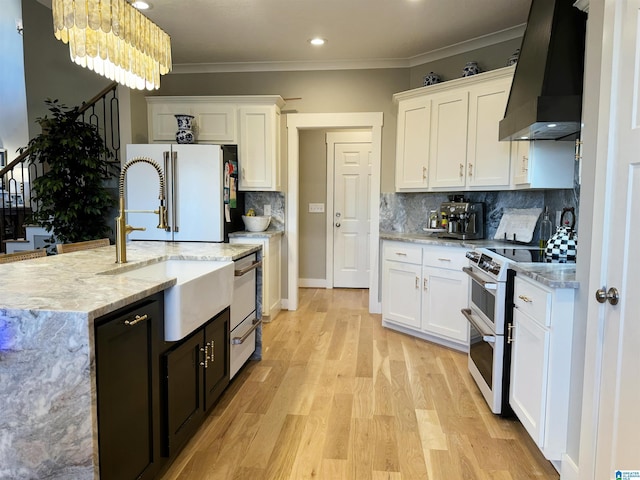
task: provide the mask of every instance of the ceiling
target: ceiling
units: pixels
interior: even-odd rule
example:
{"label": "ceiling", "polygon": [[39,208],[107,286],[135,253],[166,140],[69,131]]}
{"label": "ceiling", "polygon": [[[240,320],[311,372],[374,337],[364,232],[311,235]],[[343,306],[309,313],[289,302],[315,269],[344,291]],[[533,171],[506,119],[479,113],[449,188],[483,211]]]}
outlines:
{"label": "ceiling", "polygon": [[[401,67],[422,64],[440,50],[453,46],[470,51],[478,42],[488,44],[522,36],[531,0],[146,0],[152,2],[152,8],[143,12],[171,36],[174,70],[243,70]],[[315,36],[328,39],[323,47],[313,47],[307,40]],[[37,0],[49,7],[52,0]]]}

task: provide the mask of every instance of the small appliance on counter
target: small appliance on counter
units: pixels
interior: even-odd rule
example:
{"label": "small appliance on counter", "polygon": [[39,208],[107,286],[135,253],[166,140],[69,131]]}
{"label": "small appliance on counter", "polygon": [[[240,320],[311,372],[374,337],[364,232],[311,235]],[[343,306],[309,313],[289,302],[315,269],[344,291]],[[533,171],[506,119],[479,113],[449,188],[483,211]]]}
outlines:
{"label": "small appliance on counter", "polygon": [[480,202],[451,201],[442,203],[440,208],[441,216],[441,227],[446,230],[438,235],[441,237],[467,240],[484,239],[484,204]]}

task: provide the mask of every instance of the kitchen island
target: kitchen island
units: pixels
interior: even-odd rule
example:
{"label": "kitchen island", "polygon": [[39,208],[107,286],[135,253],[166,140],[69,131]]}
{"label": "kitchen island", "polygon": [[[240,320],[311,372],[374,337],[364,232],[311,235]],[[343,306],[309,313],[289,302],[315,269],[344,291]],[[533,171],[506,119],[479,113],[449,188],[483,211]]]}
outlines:
{"label": "kitchen island", "polygon": [[[112,274],[165,259],[231,261],[260,250],[259,246],[252,245],[209,243],[170,243],[141,241],[127,243],[129,263],[116,265],[114,246],[1,265],[0,273],[3,283],[0,300],[0,479],[48,478],[53,479],[92,479],[98,477],[98,458],[94,326],[95,319],[174,286],[176,279],[150,280]],[[259,331],[254,359],[261,356],[261,336]]]}

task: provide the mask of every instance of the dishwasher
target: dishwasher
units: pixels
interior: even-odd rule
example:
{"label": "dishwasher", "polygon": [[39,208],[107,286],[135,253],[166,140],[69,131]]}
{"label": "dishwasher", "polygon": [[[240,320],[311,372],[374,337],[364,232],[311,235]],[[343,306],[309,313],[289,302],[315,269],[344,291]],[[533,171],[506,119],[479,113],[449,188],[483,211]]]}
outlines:
{"label": "dishwasher", "polygon": [[234,376],[251,356],[256,349],[256,330],[261,322],[257,315],[256,301],[257,287],[256,289],[257,274],[256,270],[261,267],[262,262],[256,258],[258,254],[254,253],[234,261],[234,289],[232,302],[230,308],[230,315],[231,319],[230,328],[230,379]]}

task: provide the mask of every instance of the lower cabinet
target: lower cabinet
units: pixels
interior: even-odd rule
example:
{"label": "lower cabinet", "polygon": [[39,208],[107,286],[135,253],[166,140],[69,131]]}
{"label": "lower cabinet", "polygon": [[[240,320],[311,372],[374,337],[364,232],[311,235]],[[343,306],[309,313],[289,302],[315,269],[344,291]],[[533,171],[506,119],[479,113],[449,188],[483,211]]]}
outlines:
{"label": "lower cabinet", "polygon": [[573,330],[572,325],[575,290],[564,288],[551,289],[526,277],[516,276],[514,284],[514,313],[508,341],[512,344],[509,402],[515,414],[546,458],[553,461],[560,461],[566,448],[569,408],[569,384]]}
{"label": "lower cabinet", "polygon": [[468,323],[459,311],[467,306],[468,292],[468,276],[461,270],[467,263],[464,249],[455,247],[447,247],[436,245],[419,245],[403,242],[383,241],[382,290],[382,320],[384,326],[460,350],[468,351]]}
{"label": "lower cabinet", "polygon": [[164,422],[167,440],[163,454],[172,457],[190,439],[202,422],[205,414],[218,398],[229,383],[229,309],[227,308],[198,330],[162,355],[163,377],[163,389],[165,393],[165,415]]}
{"label": "lower cabinet", "polygon": [[159,371],[157,363],[159,348],[163,338],[163,297],[161,293],[96,320],[95,326],[97,400],[100,480],[154,478],[161,464],[160,390]]}

